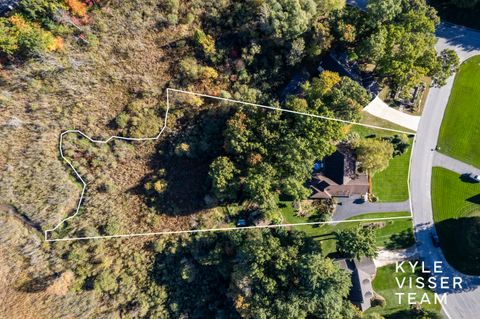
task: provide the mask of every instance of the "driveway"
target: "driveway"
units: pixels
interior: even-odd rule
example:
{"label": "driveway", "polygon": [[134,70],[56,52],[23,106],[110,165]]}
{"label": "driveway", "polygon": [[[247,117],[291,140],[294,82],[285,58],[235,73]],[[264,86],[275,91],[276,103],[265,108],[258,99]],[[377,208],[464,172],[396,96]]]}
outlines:
{"label": "driveway", "polygon": [[480,175],[480,169],[450,157],[441,153],[435,152],[433,160],[433,166],[437,166],[445,168],[450,170],[459,174],[467,174],[472,173],[475,175]]}
{"label": "driveway", "polygon": [[399,202],[372,203],[368,202],[364,202],[359,198],[345,198],[343,199],[337,199],[337,205],[336,210],[332,218],[333,221],[339,221],[354,217],[363,214],[368,213],[383,212],[390,213],[410,211],[409,201]]}
{"label": "driveway", "polygon": [[389,250],[383,249],[379,250],[378,254],[376,258],[374,258],[374,263],[377,268],[388,265],[403,261],[417,258],[417,252],[415,247],[410,247],[406,249],[393,250]]}
{"label": "driveway", "polygon": [[415,116],[407,114],[390,107],[383,101],[377,96],[362,110],[367,112],[374,116],[384,119],[388,121],[409,129],[413,131],[417,131],[420,119],[420,116]]}

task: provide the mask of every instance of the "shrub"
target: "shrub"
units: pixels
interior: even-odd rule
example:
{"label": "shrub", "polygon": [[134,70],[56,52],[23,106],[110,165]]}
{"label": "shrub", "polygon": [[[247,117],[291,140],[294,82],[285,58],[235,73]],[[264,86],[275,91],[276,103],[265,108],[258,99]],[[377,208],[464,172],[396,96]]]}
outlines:
{"label": "shrub", "polygon": [[63,47],[63,40],[54,37],[52,33],[43,29],[37,24],[26,21],[21,15],[16,14],[8,18],[8,20],[4,19],[5,18],[0,19],[0,51],[9,55],[18,54],[25,56],[29,56],[40,53],[56,50]]}
{"label": "shrub", "polygon": [[113,292],[117,290],[118,286],[116,280],[111,272],[105,271],[99,274],[95,279],[94,284],[94,290],[98,292]]}
{"label": "shrub", "polygon": [[122,112],[116,117],[115,121],[118,127],[122,129],[126,128],[130,119],[130,117],[126,112]]}
{"label": "shrub", "polygon": [[65,2],[62,0],[21,0],[18,5],[18,12],[29,21],[34,21],[42,24],[42,26],[47,27],[51,26],[55,16],[59,10],[66,10]]}
{"label": "shrub", "polygon": [[168,185],[167,181],[163,179],[158,179],[153,185],[154,190],[158,193],[160,194],[164,192],[166,189]]}
{"label": "shrub", "polygon": [[215,53],[215,42],[213,38],[211,36],[204,33],[203,30],[197,29],[196,29],[194,33],[194,40],[197,45],[201,47],[203,51],[207,56],[212,54]]}
{"label": "shrub", "polygon": [[186,156],[190,155],[190,145],[186,143],[180,143],[175,147],[175,151],[174,151],[177,156]]}
{"label": "shrub", "polygon": [[180,61],[179,65],[180,71],[180,72],[184,78],[192,80],[197,80],[199,79],[200,69],[199,71],[199,66],[196,59],[192,57],[187,57]]}
{"label": "shrub", "polygon": [[109,219],[105,225],[103,225],[102,229],[104,234],[109,235],[111,235],[118,234],[120,230],[120,225],[117,219],[115,218],[109,218]]}
{"label": "shrub", "polygon": [[371,305],[372,303],[372,307],[378,306],[382,307],[382,308],[386,306],[386,300],[381,295],[375,294],[374,298],[372,298]]}

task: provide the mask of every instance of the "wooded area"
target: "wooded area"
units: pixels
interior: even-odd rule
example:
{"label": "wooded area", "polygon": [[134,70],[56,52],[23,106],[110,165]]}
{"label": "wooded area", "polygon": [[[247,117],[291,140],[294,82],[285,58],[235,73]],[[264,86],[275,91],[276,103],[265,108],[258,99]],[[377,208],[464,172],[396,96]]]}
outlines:
{"label": "wooded area", "polygon": [[[75,209],[79,190],[70,172],[58,158],[58,133],[69,128],[80,129],[95,137],[115,135],[141,137],[157,135],[166,116],[165,89],[171,87],[355,122],[361,120],[361,110],[373,96],[356,80],[332,71],[318,72],[319,63],[332,52],[342,52],[367,75],[405,95],[427,75],[440,86],[459,64],[454,53],[447,51],[436,55],[434,31],[440,19],[425,0],[369,1],[368,13],[346,6],[343,0],[280,0],[246,1],[157,0],[139,1],[21,0],[13,10],[0,19],[0,111],[7,125],[1,127],[0,136],[5,145],[0,152],[9,168],[3,172],[0,196],[44,231]],[[401,154],[410,146],[406,136],[360,136],[342,123],[177,94],[172,101],[165,134],[156,143],[120,142],[97,146],[82,137],[70,136],[65,142],[65,153],[88,183],[86,199],[78,218],[67,222],[53,237],[110,235],[135,231],[200,229],[233,223],[247,205],[249,212],[258,210],[266,223],[280,223],[279,197],[299,204],[311,194],[307,184],[315,163],[334,152],[339,141],[353,147],[363,162],[362,170],[372,175],[386,168],[391,157]],[[300,231],[290,229],[136,238],[125,240],[40,243],[34,230],[14,226],[31,239],[25,240],[10,232],[1,250],[10,251],[4,263],[25,270],[23,277],[9,281],[12,301],[36,294],[44,317],[157,318],[368,318],[349,302],[350,277],[321,251],[319,244]],[[346,257],[374,256],[377,248],[370,229],[338,232],[338,253]],[[32,250],[40,256],[17,261],[16,254]],[[304,71],[310,75],[293,89],[289,85]],[[330,203],[314,207],[324,213],[331,217]],[[20,310],[9,307],[8,315]],[[234,214],[223,213],[240,207]]]}

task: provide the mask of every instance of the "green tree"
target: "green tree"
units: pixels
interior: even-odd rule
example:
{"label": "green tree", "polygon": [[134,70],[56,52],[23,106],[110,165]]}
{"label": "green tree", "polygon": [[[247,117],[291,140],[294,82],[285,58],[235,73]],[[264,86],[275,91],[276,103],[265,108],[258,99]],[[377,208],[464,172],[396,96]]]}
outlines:
{"label": "green tree", "polygon": [[355,147],[357,159],[360,163],[360,167],[371,176],[375,175],[375,174],[384,170],[388,167],[390,159],[392,159],[394,150],[392,144],[387,141],[375,139],[361,139],[356,141],[354,147]]}
{"label": "green tree", "polygon": [[452,74],[456,72],[460,64],[460,60],[458,56],[454,50],[448,49],[444,49],[440,54],[437,68],[433,78],[434,85],[439,87],[445,85],[447,80]]}
{"label": "green tree", "polygon": [[389,21],[394,19],[402,10],[401,6],[403,1],[393,0],[369,0],[367,6],[368,13],[374,22],[381,23],[385,21]]}
{"label": "green tree", "polygon": [[17,10],[21,13],[23,17],[30,21],[40,22],[44,27],[52,27],[55,16],[59,10],[68,10],[68,8],[63,0],[23,0],[19,1]]}
{"label": "green tree", "polygon": [[208,55],[215,53],[215,42],[213,38],[209,35],[205,34],[204,30],[199,29],[195,29],[194,34],[194,40],[196,44],[200,46],[205,54]]}
{"label": "green tree", "polygon": [[222,156],[214,160],[210,165],[209,177],[212,181],[212,190],[214,194],[218,199],[223,200],[235,199],[238,188],[238,183],[236,182],[236,178],[237,170],[232,161],[228,157]]}
{"label": "green tree", "polygon": [[260,21],[262,30],[266,33],[273,36],[278,39],[285,40],[290,40],[304,33],[309,29],[311,21],[317,12],[316,0],[265,0],[260,8],[261,16]]}
{"label": "green tree", "polygon": [[419,84],[424,76],[434,76],[439,69],[437,60],[435,28],[440,21],[434,9],[427,4],[425,0],[406,0],[402,1],[388,0],[370,0],[368,5],[369,15],[364,19],[345,17],[346,20],[355,23],[361,40],[359,45],[349,46],[356,52],[361,62],[376,63],[375,73],[388,80],[390,84],[395,90],[399,90],[404,96],[409,96],[411,88]]}
{"label": "green tree", "polygon": [[45,30],[38,25],[38,24],[27,21],[24,17],[18,14],[15,14],[8,18],[0,18],[0,52],[10,55],[18,54],[24,57],[27,57],[40,54],[57,49],[57,44],[56,39],[51,32]]}
{"label": "green tree", "polygon": [[365,227],[360,226],[341,230],[335,232],[337,243],[336,245],[338,252],[348,258],[354,258],[358,259],[364,256],[373,258],[377,256],[377,250],[375,242],[375,229],[372,227]]}
{"label": "green tree", "polygon": [[380,59],[386,54],[385,49],[386,49],[388,34],[386,28],[380,27],[378,31],[373,33],[364,39],[359,45],[359,55],[363,57],[365,61],[377,64]]}
{"label": "green tree", "polygon": [[277,207],[276,202],[276,197],[273,191],[273,187],[275,182],[275,172],[274,168],[270,164],[263,163],[258,166],[250,169],[247,171],[247,175],[244,182],[244,189],[249,198],[258,204],[264,210],[271,210]]}
{"label": "green tree", "polygon": [[114,276],[110,271],[103,271],[95,278],[94,285],[94,289],[97,291],[103,292],[112,293],[116,291],[118,287],[118,284],[115,277]]}
{"label": "green tree", "polygon": [[164,251],[157,255],[152,277],[169,291],[169,303],[177,305],[169,310],[171,317],[177,317],[181,314],[194,318],[297,318],[302,319],[315,317],[338,319],[351,319],[357,314],[347,298],[351,283],[349,274],[336,266],[331,259],[322,256],[319,246],[311,239],[306,237],[304,233],[280,229],[278,230],[255,230],[247,232],[235,232],[220,234],[208,234],[193,236],[189,239],[178,242],[175,249]]}
{"label": "green tree", "polygon": [[290,51],[287,57],[288,64],[292,66],[293,66],[301,62],[304,56],[305,44],[305,42],[302,37],[297,39],[293,40],[291,46]]}

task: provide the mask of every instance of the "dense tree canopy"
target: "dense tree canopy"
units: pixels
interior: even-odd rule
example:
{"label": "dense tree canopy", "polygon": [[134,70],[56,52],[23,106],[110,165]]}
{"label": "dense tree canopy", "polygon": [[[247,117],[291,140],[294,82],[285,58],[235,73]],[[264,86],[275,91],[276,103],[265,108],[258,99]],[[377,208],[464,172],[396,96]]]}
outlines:
{"label": "dense tree canopy", "polygon": [[346,16],[346,21],[352,21],[359,33],[353,49],[358,56],[360,62],[371,63],[375,65],[375,73],[386,79],[393,85],[394,89],[400,90],[407,96],[410,89],[419,83],[424,76],[432,76],[439,79],[438,83],[443,83],[443,79],[452,74],[452,68],[442,67],[444,56],[438,56],[435,47],[436,40],[434,32],[439,20],[435,10],[427,4],[425,0],[405,0],[397,1],[369,0],[367,7],[367,15],[358,17],[358,13]]}
{"label": "dense tree canopy", "polygon": [[352,318],[356,312],[346,298],[349,292],[350,278],[348,274],[339,268],[329,259],[324,258],[319,251],[319,246],[299,233],[282,230],[266,231],[238,232],[197,236],[169,252],[158,254],[153,274],[159,284],[167,285],[169,293],[169,303],[174,306],[170,310],[172,317],[188,316],[190,318],[236,318],[240,317],[247,318]]}
{"label": "dense tree canopy", "polygon": [[[226,155],[234,165],[237,173],[236,179],[243,181],[243,194],[246,199],[252,200],[267,210],[275,207],[276,195],[279,192],[297,200],[306,198],[310,191],[304,184],[308,179],[315,161],[321,159],[334,151],[334,142],[340,140],[343,134],[339,123],[308,116],[248,107],[239,110],[229,120],[224,134]],[[368,94],[358,83],[332,72],[324,72],[319,78],[315,78],[311,83],[307,82],[304,87],[304,98],[290,96],[285,103],[283,108],[297,112],[333,117],[338,117],[348,120],[358,120],[360,108],[368,103]],[[222,176],[231,175],[232,168],[219,169],[226,172],[211,173],[212,176]],[[219,188],[214,185],[214,193]]]}
{"label": "dense tree canopy", "polygon": [[377,250],[375,242],[375,229],[372,227],[360,227],[359,227],[342,230],[336,232],[337,242],[337,248],[338,252],[348,258],[360,258],[364,256],[369,257],[376,257],[377,253]]}

